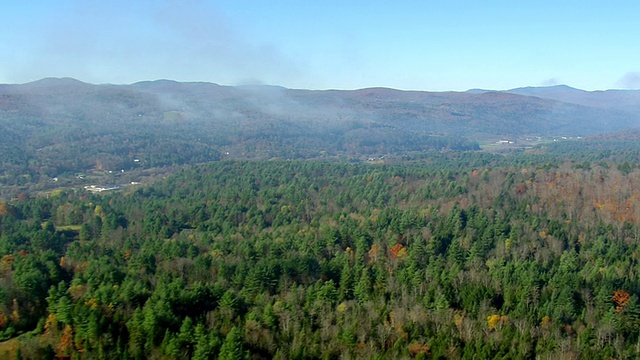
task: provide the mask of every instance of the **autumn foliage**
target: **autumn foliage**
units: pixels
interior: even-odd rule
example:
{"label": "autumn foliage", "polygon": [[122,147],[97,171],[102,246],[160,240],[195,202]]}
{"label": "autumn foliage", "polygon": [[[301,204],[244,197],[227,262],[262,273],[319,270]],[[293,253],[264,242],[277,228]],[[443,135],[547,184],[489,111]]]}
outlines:
{"label": "autumn foliage", "polygon": [[377,261],[378,257],[379,249],[379,245],[377,244],[373,244],[368,252],[368,256],[370,261],[370,263],[374,263]]}
{"label": "autumn foliage", "polygon": [[395,244],[389,251],[391,259],[403,258],[402,257],[406,256],[406,251],[403,245],[399,244]]}
{"label": "autumn foliage", "polygon": [[494,314],[493,315],[489,315],[487,318],[487,325],[489,329],[493,330],[502,325],[505,325],[508,321],[508,316],[504,315]]}
{"label": "autumn foliage", "polygon": [[614,292],[612,299],[614,303],[616,306],[616,311],[619,312],[623,310],[627,305],[630,299],[630,294],[624,290],[618,290]]}
{"label": "autumn foliage", "polygon": [[45,334],[49,334],[53,331],[57,330],[58,322],[55,314],[49,314],[45,322],[44,327]]}
{"label": "autumn foliage", "polygon": [[65,354],[66,354],[72,350],[74,345],[73,340],[73,330],[71,326],[70,325],[66,325],[63,331],[58,348],[59,348],[60,353]]}
{"label": "autumn foliage", "polygon": [[0,313],[0,329],[3,329],[7,323],[7,319],[5,315],[1,312]]}
{"label": "autumn foliage", "polygon": [[410,344],[408,348],[409,352],[412,357],[416,357],[420,354],[429,355],[430,351],[430,348],[426,345],[419,343],[415,342]]}
{"label": "autumn foliage", "polygon": [[10,205],[9,205],[5,202],[0,202],[0,216],[7,216],[12,215],[13,211],[13,210]]}

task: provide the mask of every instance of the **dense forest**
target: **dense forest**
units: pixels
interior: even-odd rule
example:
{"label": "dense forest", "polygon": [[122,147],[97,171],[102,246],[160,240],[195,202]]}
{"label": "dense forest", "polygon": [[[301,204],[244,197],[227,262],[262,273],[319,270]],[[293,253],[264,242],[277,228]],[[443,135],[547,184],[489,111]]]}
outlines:
{"label": "dense forest", "polygon": [[48,198],[24,195],[0,204],[0,336],[0,357],[28,359],[192,359],[485,358],[522,359],[636,358],[640,356],[640,276],[638,262],[640,255],[640,174],[638,149],[628,144],[614,150],[602,144],[576,152],[577,141],[504,156],[475,152],[426,152],[385,164],[314,161],[223,161],[183,168],[166,178],[135,189],[97,195],[79,189],[53,192]]}

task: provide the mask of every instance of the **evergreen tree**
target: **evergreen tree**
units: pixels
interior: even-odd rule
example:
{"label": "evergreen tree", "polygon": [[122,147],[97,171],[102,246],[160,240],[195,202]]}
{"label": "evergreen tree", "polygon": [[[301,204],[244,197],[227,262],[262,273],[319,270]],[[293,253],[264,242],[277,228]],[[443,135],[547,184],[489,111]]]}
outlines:
{"label": "evergreen tree", "polygon": [[244,353],[243,346],[242,335],[240,331],[237,327],[233,327],[226,336],[219,353],[218,359],[223,360],[238,360],[244,358]]}

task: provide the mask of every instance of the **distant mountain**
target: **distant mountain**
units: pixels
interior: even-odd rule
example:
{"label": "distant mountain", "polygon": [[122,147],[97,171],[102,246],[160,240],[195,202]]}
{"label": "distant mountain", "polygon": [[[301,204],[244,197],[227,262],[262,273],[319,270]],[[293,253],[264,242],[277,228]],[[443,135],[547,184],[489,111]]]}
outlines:
{"label": "distant mountain", "polygon": [[488,92],[492,92],[494,90],[478,89],[470,89],[464,92],[474,94],[480,94]]}
{"label": "distant mountain", "polygon": [[595,91],[586,91],[574,88],[564,85],[556,85],[558,86],[540,87],[531,87],[519,88],[508,90],[505,92],[516,94],[536,97],[592,107],[616,110],[631,113],[636,113],[640,112],[640,90],[617,90]]}
{"label": "distant mountain", "polygon": [[545,94],[569,94],[578,92],[579,93],[585,93],[586,91],[582,90],[566,85],[552,85],[554,86],[534,87],[524,87],[507,90],[507,92],[530,96],[535,96]]}
{"label": "distant mountain", "polygon": [[291,158],[329,156],[358,158],[431,149],[477,149],[479,140],[525,136],[583,136],[640,127],[640,91],[587,92],[564,86],[514,89],[504,92],[477,90],[466,92],[429,92],[374,88],[347,91],[331,90],[321,91],[288,89],[275,86],[224,86],[204,82],[184,83],[168,80],[148,81],[127,85],[95,85],[68,78],[50,78],[20,85],[0,85],[0,183],[20,181],[25,178],[96,169],[119,169],[202,162],[226,157],[245,158]]}

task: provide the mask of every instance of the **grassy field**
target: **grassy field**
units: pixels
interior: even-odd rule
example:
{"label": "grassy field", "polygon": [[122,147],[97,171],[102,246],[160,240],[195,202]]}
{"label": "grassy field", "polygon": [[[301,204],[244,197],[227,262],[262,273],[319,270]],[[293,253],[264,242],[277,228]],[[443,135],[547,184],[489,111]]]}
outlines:
{"label": "grassy field", "polygon": [[81,228],[81,225],[66,225],[62,226],[57,226],[56,229],[58,231],[74,231],[79,232]]}
{"label": "grassy field", "polygon": [[0,342],[0,358],[3,359],[14,359],[15,357],[15,353],[18,347],[18,338],[14,338],[3,342]]}
{"label": "grassy field", "polygon": [[16,352],[20,347],[22,358],[27,359],[51,358],[46,351],[41,351],[49,347],[52,353],[57,352],[54,349],[55,339],[49,335],[43,334],[25,333],[6,341],[0,342],[0,359],[17,359]]}

